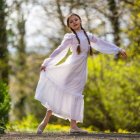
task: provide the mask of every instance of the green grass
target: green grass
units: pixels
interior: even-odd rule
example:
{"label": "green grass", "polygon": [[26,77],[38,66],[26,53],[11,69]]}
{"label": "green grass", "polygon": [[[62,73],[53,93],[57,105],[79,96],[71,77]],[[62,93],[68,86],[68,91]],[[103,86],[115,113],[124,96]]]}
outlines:
{"label": "green grass", "polygon": [[[7,128],[7,132],[33,132],[33,133],[37,131],[37,126],[38,128],[39,123],[36,118],[32,115],[30,115],[26,117],[19,121],[19,120],[11,122],[8,123],[6,127]],[[45,129],[44,131],[51,132],[69,132],[70,127],[65,125],[55,124],[51,124],[49,123]],[[117,132],[113,132],[116,133],[125,133],[123,134],[131,133],[126,130],[120,129],[119,128]],[[89,132],[94,132],[97,133],[95,132],[99,133],[97,131],[93,131],[92,128],[93,127],[90,127],[86,128],[82,128],[88,131]],[[109,130],[107,130],[102,133],[111,133],[111,131]]]}
{"label": "green grass", "polygon": [[[39,122],[37,120],[33,115],[31,115],[27,116],[28,117],[22,119],[22,121],[17,120],[19,121],[17,121],[9,122],[6,127],[7,127],[7,132],[36,132]],[[46,128],[45,127],[45,131],[52,132],[69,132],[69,128],[70,130],[69,126],[60,125],[56,124],[48,124]],[[93,131],[89,128],[82,128],[90,132]]]}

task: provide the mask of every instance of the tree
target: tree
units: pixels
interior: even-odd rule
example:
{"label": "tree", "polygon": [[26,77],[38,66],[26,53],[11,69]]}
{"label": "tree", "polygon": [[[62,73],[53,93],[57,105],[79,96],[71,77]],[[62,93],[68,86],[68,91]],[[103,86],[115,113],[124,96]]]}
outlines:
{"label": "tree", "polygon": [[140,35],[139,37],[140,31],[140,8],[139,10],[140,1],[136,1],[136,0],[134,2],[129,4],[128,6],[127,4],[127,8],[129,8],[131,10],[130,21],[127,27],[127,29],[125,29],[125,30],[128,35],[129,41],[130,41],[129,44],[129,50],[130,56],[134,57],[132,58],[136,58],[138,57],[139,59],[140,47],[139,49],[140,41]]}
{"label": "tree", "polygon": [[0,0],[0,76],[1,80],[8,84],[8,80],[9,80],[8,75],[9,71],[8,73],[9,70],[8,61],[8,53],[7,44],[7,40],[6,25],[6,14],[5,10],[6,8],[6,4],[4,0]]}
{"label": "tree", "polygon": [[5,126],[8,120],[8,114],[10,107],[10,100],[7,87],[6,85],[9,83],[9,55],[7,45],[7,40],[6,23],[6,16],[7,16],[5,11],[6,9],[6,4],[4,0],[0,0],[0,133],[4,133],[4,131],[6,128],[6,126]]}
{"label": "tree", "polygon": [[[25,107],[24,105],[26,98],[27,97],[25,93],[26,73],[26,53],[25,36],[25,22],[24,13],[22,7],[23,2],[21,1],[13,1],[13,5],[9,9],[15,12],[17,12],[17,18],[13,20],[14,25],[11,25],[15,27],[16,29],[16,33],[15,30],[11,27],[9,27],[9,31],[11,35],[11,37],[9,34],[9,38],[13,38],[13,41],[14,42],[9,42],[13,45],[11,46],[16,49],[16,52],[13,59],[12,55],[11,58],[12,61],[10,61],[11,67],[11,82],[13,81],[14,81],[14,85],[17,85],[14,87],[16,92],[14,92],[12,91],[12,87],[10,90],[13,104],[13,108],[12,106],[11,111],[10,113],[12,117],[13,114],[13,118],[20,119],[26,115]],[[11,13],[9,11],[9,18],[10,20],[10,15]],[[15,99],[18,97],[18,100]],[[16,37],[16,40],[14,40],[15,39]],[[11,83],[9,84],[12,85]]]}

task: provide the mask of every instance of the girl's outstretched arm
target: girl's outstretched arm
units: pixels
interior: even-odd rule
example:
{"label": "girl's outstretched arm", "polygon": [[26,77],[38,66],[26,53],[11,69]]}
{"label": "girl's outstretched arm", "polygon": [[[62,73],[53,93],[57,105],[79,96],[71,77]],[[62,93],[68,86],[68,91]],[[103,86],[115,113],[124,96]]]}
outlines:
{"label": "girl's outstretched arm", "polygon": [[109,54],[116,54],[120,53],[124,59],[125,58],[127,57],[126,53],[124,49],[120,48],[114,44],[101,39],[97,37],[90,33],[89,32],[89,36],[92,46],[91,47],[98,51],[102,53]]}

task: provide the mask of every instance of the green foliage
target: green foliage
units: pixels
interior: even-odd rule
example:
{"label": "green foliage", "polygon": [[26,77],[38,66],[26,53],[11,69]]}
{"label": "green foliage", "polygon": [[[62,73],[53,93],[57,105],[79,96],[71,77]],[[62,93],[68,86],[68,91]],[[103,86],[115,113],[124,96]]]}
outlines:
{"label": "green foliage", "polygon": [[85,120],[87,126],[91,125],[95,130],[106,130],[110,129],[112,131],[116,131],[120,129],[131,131],[140,131],[140,122],[139,118],[140,114],[140,94],[139,96],[140,90],[140,85],[139,81],[140,77],[140,70],[139,72],[140,66],[140,57],[138,60],[134,61],[121,61],[123,60],[116,61],[112,61],[110,57],[106,57],[103,55],[101,55],[95,58],[94,59],[94,60],[90,58],[88,62],[89,70],[89,76],[85,90],[85,111],[86,109],[85,116]]}
{"label": "green foliage", "polygon": [[[24,132],[35,132],[37,131],[37,127],[39,123],[35,117],[34,115],[28,115],[28,116],[23,118],[23,119],[19,121],[19,120],[11,122],[10,121],[7,125],[7,131],[11,131]],[[69,126],[62,125],[58,124],[50,124],[50,122],[47,126],[45,131],[55,132],[55,131],[59,132],[57,131],[64,132],[68,132],[69,130]],[[91,129],[89,128],[86,130],[91,131]]]}
{"label": "green foliage", "polygon": [[140,10],[139,5],[140,7],[140,2],[139,0],[135,0],[137,1],[134,1],[134,5],[132,6],[127,7],[131,10],[130,20],[129,25],[130,26],[126,27],[126,31],[130,42],[129,47],[130,51],[129,49],[130,56],[134,57],[138,55],[140,52],[140,46],[139,48],[140,42],[140,34],[139,36],[140,32]]}
{"label": "green foliage", "polygon": [[38,123],[36,118],[32,115],[28,115],[27,117],[23,117],[23,119],[21,120],[12,121],[7,124],[7,130],[10,131],[24,132],[28,132],[26,131],[30,132],[34,132],[37,127]]}
{"label": "green foliage", "polygon": [[8,92],[8,90],[6,84],[5,84],[1,82],[0,83],[0,133],[4,133],[4,130],[7,128],[5,126],[8,121],[8,114],[10,107],[10,98]]}

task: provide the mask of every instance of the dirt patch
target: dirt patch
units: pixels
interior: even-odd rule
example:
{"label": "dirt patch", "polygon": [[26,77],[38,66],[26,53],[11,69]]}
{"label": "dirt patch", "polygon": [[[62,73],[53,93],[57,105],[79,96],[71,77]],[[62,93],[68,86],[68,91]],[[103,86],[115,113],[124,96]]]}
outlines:
{"label": "dirt patch", "polygon": [[57,132],[53,133],[52,131],[50,134],[50,132],[39,135],[38,135],[34,133],[19,133],[15,132],[17,133],[7,133],[3,135],[0,135],[0,140],[140,140],[140,134],[128,134],[112,133],[91,133],[83,135],[79,134],[74,135],[67,133],[61,133]]}

